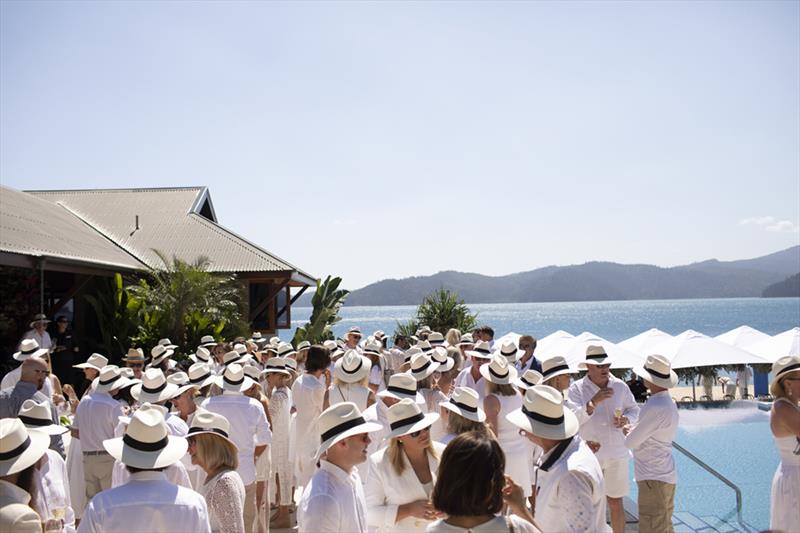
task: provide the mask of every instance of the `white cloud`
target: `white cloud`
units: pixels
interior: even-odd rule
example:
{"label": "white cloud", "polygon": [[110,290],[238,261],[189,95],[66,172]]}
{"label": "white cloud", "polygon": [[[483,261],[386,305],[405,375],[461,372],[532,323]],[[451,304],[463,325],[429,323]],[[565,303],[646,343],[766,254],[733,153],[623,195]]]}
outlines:
{"label": "white cloud", "polygon": [[754,225],[763,227],[767,231],[779,233],[796,233],[800,232],[800,226],[797,224],[789,220],[780,220],[772,216],[764,216],[760,217],[752,217],[743,219],[739,221],[739,225]]}
{"label": "white cloud", "polygon": [[774,223],[776,221],[775,217],[769,216],[762,217],[752,217],[743,219],[739,221],[739,225],[765,225]]}
{"label": "white cloud", "polygon": [[790,221],[786,220],[782,220],[775,223],[771,225],[767,226],[766,230],[773,232],[796,233],[800,232],[800,226]]}

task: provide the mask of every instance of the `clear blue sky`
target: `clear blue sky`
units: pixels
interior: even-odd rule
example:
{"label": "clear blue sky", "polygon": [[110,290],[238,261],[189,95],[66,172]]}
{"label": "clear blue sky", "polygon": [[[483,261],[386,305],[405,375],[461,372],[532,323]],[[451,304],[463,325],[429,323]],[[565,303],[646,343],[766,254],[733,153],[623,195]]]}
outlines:
{"label": "clear blue sky", "polygon": [[315,275],[340,274],[351,289],[382,278],[430,274],[443,269],[503,274],[545,266],[599,260],[675,265],[714,257],[725,260],[758,256],[800,243],[800,2],[395,2],[0,2],[0,182],[21,189],[208,185],[221,223]]}

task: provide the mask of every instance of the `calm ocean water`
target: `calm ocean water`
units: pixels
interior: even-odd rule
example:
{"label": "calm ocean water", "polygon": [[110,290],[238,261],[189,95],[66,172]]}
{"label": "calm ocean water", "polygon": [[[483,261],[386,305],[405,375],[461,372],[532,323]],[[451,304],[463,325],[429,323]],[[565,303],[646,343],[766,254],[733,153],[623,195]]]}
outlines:
{"label": "calm ocean water", "polygon": [[[624,301],[545,303],[500,304],[475,304],[468,307],[478,314],[479,323],[493,326],[497,337],[512,331],[522,334],[531,334],[539,338],[561,329],[576,335],[588,331],[614,342],[619,342],[654,327],[674,335],[691,328],[710,336],[715,336],[742,325],[748,325],[771,335],[783,332],[800,324],[800,298],[741,298],[727,299]],[[409,320],[416,310],[416,306],[357,306],[343,308],[340,313],[342,320],[333,328],[337,337],[354,325],[359,325],[367,335],[379,329],[391,335],[397,323]],[[290,341],[295,328],[304,324],[310,316],[311,307],[292,308],[292,330],[283,330],[280,337]]]}

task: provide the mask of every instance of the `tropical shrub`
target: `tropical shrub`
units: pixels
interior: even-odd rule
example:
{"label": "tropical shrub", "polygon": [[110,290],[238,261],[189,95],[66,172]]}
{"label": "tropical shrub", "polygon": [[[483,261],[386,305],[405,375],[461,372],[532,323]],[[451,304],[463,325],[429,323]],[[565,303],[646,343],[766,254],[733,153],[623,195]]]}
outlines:
{"label": "tropical shrub", "polygon": [[316,290],[312,298],[312,313],[307,323],[303,327],[298,327],[292,341],[295,346],[301,342],[306,340],[314,344],[333,339],[332,326],[341,320],[338,313],[350,291],[339,289],[342,279],[338,277],[332,278],[329,274],[324,281],[317,280]]}
{"label": "tropical shrub", "polygon": [[441,288],[426,296],[417,308],[414,318],[406,323],[398,322],[395,331],[395,335],[403,335],[408,336],[415,335],[418,328],[424,325],[445,335],[449,329],[454,328],[458,329],[462,332],[470,332],[477,327],[477,314],[473,314],[465,303],[456,293]]}

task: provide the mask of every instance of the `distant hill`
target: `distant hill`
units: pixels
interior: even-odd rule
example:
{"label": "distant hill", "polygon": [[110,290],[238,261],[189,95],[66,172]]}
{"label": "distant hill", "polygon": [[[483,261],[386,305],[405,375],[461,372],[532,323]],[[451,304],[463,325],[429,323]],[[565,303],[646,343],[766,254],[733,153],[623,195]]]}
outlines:
{"label": "distant hill", "polygon": [[800,297],[800,272],[782,281],[769,286],[764,290],[762,296],[765,297]]}

